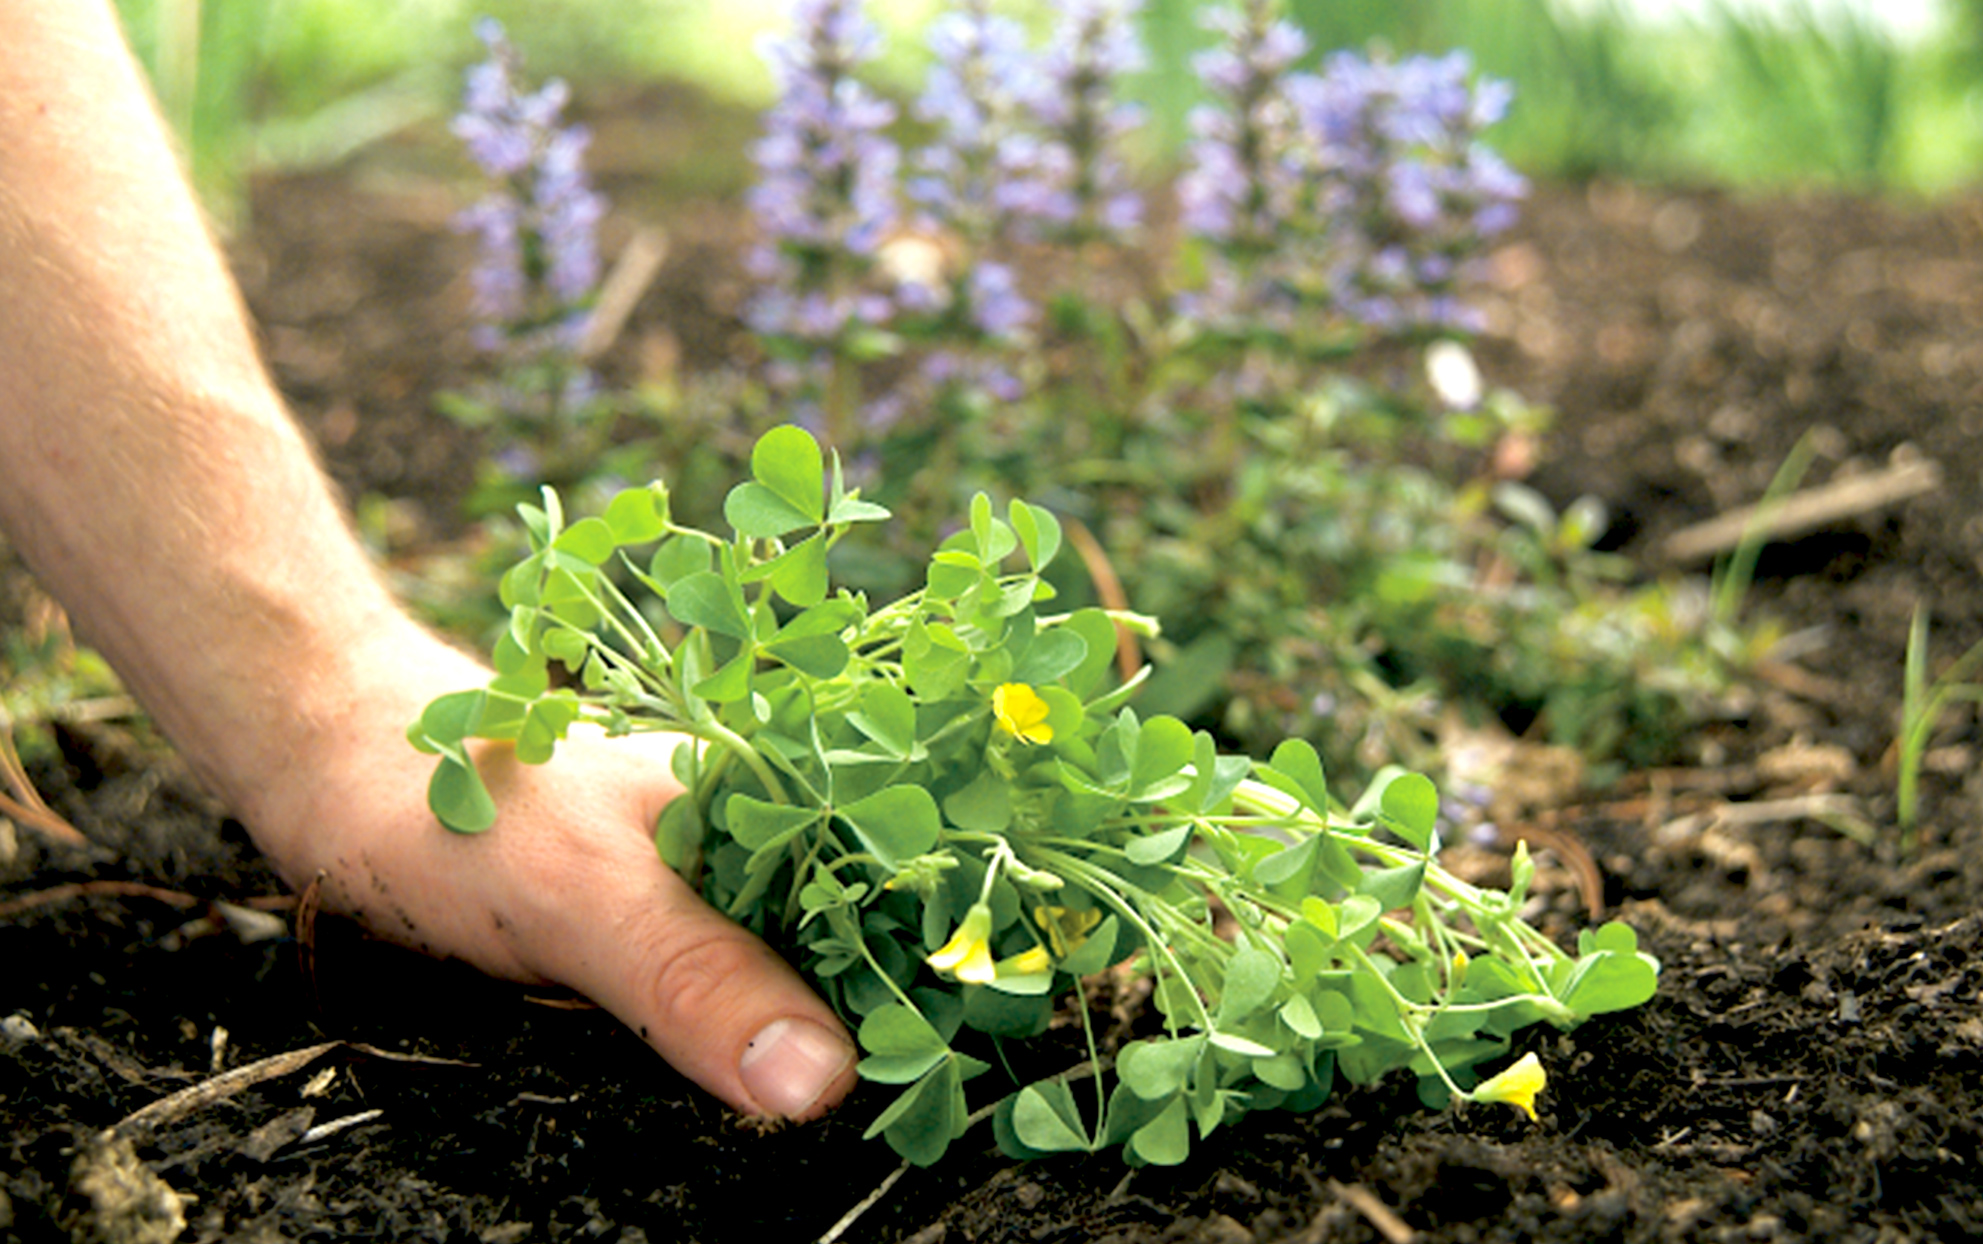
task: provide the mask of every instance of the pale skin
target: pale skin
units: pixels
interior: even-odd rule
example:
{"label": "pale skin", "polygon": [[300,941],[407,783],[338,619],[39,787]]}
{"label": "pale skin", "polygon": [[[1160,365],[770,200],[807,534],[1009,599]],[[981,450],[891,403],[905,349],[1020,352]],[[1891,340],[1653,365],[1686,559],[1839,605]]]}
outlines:
{"label": "pale skin", "polygon": [[184,179],[108,0],[0,0],[0,335],[0,529],[146,706],[203,781],[227,801],[292,886],[321,879],[323,901],[389,939],[517,981],[569,985],[605,1006],[691,1079],[742,1112],[800,1119],[823,1113],[852,1087],[854,1049],[833,1013],[775,953],[713,911],[657,859],[649,836],[658,813],[679,790],[667,767],[670,738],[574,738],[547,767],[522,766],[498,751],[482,756],[500,811],[494,830],[471,838],[444,832],[424,805],[432,761],[409,747],[403,731],[432,697],[486,682],[486,669],[414,623],[387,592],[261,363],[243,306]]}

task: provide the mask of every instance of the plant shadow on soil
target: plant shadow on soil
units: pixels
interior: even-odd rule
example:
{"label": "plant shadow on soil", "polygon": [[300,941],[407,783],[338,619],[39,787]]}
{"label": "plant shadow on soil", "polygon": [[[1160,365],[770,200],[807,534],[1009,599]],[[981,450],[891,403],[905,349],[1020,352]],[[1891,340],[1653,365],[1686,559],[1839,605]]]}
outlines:
{"label": "plant shadow on soil", "polygon": [[[934,1169],[912,1172],[851,1229],[849,1241],[1098,1241],[1933,1240],[1983,1235],[1983,918],[1974,714],[1956,714],[1933,741],[1921,849],[1903,857],[1893,823],[1891,757],[1909,615],[1930,604],[1943,659],[1983,637],[1983,532],[1971,490],[1983,476],[1983,267],[1978,203],[1907,209],[1825,197],[1768,200],[1599,186],[1539,191],[1520,234],[1495,255],[1487,373],[1560,414],[1537,485],[1560,504],[1591,491],[1618,515],[1624,551],[1650,562],[1672,530],[1758,497],[1795,441],[1815,430],[1820,481],[1917,454],[1942,463],[1943,490],[1819,533],[1766,558],[1749,606],[1823,640],[1800,674],[1766,681],[1691,738],[1683,762],[1536,815],[1536,827],[1581,841],[1603,868],[1606,902],[1666,964],[1658,997],[1640,1011],[1519,1038],[1553,1069],[1538,1126],[1507,1110],[1423,1111],[1407,1083],[1341,1091],[1313,1116],[1258,1115],[1219,1133],[1180,1168],[1127,1171],[1114,1156],[1013,1164],[977,1132]],[[136,1153],[184,1202],[185,1240],[813,1240],[894,1168],[893,1155],[859,1135],[880,1104],[864,1092],[826,1123],[765,1133],[746,1127],[673,1074],[607,1017],[379,945],[325,920],[308,966],[294,933],[210,905],[280,892],[244,836],[157,757],[125,754],[101,730],[76,728],[34,776],[51,802],[99,844],[90,852],[46,845],[23,828],[0,841],[0,1014],[24,1016],[0,1037],[0,1238],[67,1240],[81,1203],[70,1170],[84,1139],[215,1070],[331,1039],[351,1044],[147,1133]],[[410,499],[445,533],[475,450],[431,411],[433,394],[467,376],[463,242],[446,229],[448,194],[433,184],[322,175],[265,182],[235,259],[279,376],[342,486]],[[607,365],[630,378],[657,357],[718,357],[736,341],[736,214],[716,205],[668,212],[674,257]],[[1724,809],[1816,792],[1852,797],[1876,833],[1866,846],[1808,819],[1747,820]],[[1565,938],[1589,918],[1560,868],[1539,920]],[[145,895],[57,893],[54,887],[109,880],[194,896],[190,908]],[[1090,996],[1102,1026],[1134,1029],[1133,999]],[[316,1137],[305,1127],[375,1110],[370,1122]]]}

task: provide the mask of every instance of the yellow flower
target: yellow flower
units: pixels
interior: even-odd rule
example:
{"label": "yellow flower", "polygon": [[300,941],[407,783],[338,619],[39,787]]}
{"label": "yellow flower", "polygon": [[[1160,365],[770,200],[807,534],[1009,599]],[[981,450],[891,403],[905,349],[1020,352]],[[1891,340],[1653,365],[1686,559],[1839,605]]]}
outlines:
{"label": "yellow flower", "polygon": [[1044,744],[1052,741],[1053,731],[1047,721],[1050,711],[1049,706],[1027,683],[1009,683],[998,686],[993,693],[993,710],[998,727],[1028,744]]}
{"label": "yellow flower", "polygon": [[1033,976],[1051,972],[1053,965],[1053,958],[1045,947],[1037,946],[1001,961],[997,965],[1000,976]]}
{"label": "yellow flower", "polygon": [[989,941],[992,925],[992,912],[987,903],[979,902],[971,907],[963,921],[946,944],[926,959],[936,970],[951,972],[961,981],[978,984],[990,983],[997,976],[996,969],[990,954]]}
{"label": "yellow flower", "polygon": [[1063,958],[1070,954],[1084,942],[1086,934],[1102,920],[1102,913],[1099,909],[1075,910],[1059,906],[1041,905],[1034,909],[1035,920],[1047,934],[1055,956]]}
{"label": "yellow flower", "polygon": [[1534,1102],[1546,1085],[1546,1074],[1536,1054],[1530,1051],[1514,1064],[1476,1087],[1470,1095],[1474,1101],[1503,1102],[1523,1110],[1535,1122],[1538,1118]]}

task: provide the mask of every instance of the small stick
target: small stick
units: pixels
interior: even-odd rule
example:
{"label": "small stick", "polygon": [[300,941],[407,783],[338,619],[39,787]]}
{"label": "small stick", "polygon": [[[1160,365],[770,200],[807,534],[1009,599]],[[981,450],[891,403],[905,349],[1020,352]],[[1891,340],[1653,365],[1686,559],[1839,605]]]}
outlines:
{"label": "small stick", "polygon": [[656,228],[646,227],[636,231],[622,250],[601,289],[578,347],[580,359],[591,360],[602,354],[615,343],[639,300],[659,272],[669,253],[668,235]]}
{"label": "small stick", "polygon": [[30,782],[16,752],[12,739],[12,719],[0,709],[0,777],[12,792],[12,797],[0,790],[0,814],[25,824],[56,840],[77,846],[90,846],[90,840],[49,807]]}
{"label": "small stick", "polygon": [[0,917],[10,916],[37,907],[81,897],[106,897],[149,898],[177,908],[190,908],[204,905],[207,901],[182,892],[163,889],[134,881],[100,880],[89,882],[64,884],[29,893],[0,904]]}
{"label": "small stick", "polygon": [[885,1196],[910,1168],[910,1164],[905,1161],[886,1177],[876,1189],[844,1215],[818,1240],[816,1244],[833,1244],[869,1210]]}
{"label": "small stick", "polygon": [[309,1144],[353,1127],[375,1120],[383,1114],[383,1109],[373,1109],[341,1117],[310,1128],[302,1133],[297,1139],[297,1144]]}
{"label": "small stick", "polygon": [[332,1041],[272,1056],[218,1075],[151,1103],[135,1112],[105,1131],[105,1138],[120,1135],[128,1139],[133,1133],[167,1124],[208,1105],[225,1099],[255,1084],[294,1072],[344,1043]]}
{"label": "small stick", "polygon": [[[1064,531],[1083,563],[1105,608],[1121,613],[1131,612],[1129,600],[1101,544],[1089,529],[1077,520],[1064,520]],[[1135,635],[1122,622],[1117,622],[1118,651],[1117,656],[1119,674],[1126,681],[1133,678],[1142,664],[1139,645]]]}
{"label": "small stick", "polygon": [[[910,1163],[904,1162],[871,1193],[833,1225],[816,1244],[834,1244],[855,1222],[884,1197],[909,1169]],[[1113,1056],[1103,1058],[1097,1063],[1082,1063],[1055,1078],[1070,1082],[1097,1075],[1113,1066]],[[1004,1099],[999,1099],[973,1112],[967,1117],[965,1125],[967,1130],[993,1115]]]}
{"label": "small stick", "polygon": [[1357,1184],[1344,1185],[1331,1177],[1326,1184],[1329,1191],[1340,1200],[1356,1209],[1389,1244],[1413,1244],[1416,1232],[1390,1208],[1366,1189]]}
{"label": "small stick", "polygon": [[1943,473],[1938,463],[1928,460],[1907,461],[1867,474],[1854,476],[1776,500],[1743,507],[1674,533],[1664,541],[1661,551],[1665,559],[1677,563],[1697,562],[1730,552],[1748,540],[1776,541],[1816,531],[1840,520],[1886,507],[1941,488]]}

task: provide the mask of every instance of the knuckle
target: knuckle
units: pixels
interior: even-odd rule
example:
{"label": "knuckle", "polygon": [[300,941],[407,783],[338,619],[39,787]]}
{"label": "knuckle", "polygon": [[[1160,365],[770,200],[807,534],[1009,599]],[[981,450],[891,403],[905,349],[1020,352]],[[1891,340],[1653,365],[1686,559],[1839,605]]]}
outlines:
{"label": "knuckle", "polygon": [[665,1022],[675,1025],[706,1025],[717,1015],[733,1006],[748,990],[748,983],[762,972],[763,964],[756,948],[735,931],[709,926],[703,921],[687,921],[689,927],[666,930],[645,950],[649,992]]}

